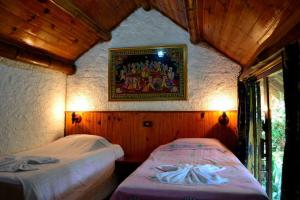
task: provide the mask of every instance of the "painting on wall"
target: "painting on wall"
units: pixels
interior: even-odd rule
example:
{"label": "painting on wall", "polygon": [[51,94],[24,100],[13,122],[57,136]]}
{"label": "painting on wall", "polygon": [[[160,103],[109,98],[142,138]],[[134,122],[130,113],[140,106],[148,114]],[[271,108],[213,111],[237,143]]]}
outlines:
{"label": "painting on wall", "polygon": [[187,72],[186,68],[187,56],[187,49],[186,45],[172,45],[168,46],[145,47],[123,48],[117,48],[109,49],[109,101],[129,101],[174,100],[186,100],[187,94]]}

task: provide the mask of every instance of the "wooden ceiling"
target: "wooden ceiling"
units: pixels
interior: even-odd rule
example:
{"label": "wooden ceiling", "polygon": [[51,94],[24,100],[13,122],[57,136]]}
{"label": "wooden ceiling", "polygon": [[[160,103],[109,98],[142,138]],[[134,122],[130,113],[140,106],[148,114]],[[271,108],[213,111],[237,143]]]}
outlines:
{"label": "wooden ceiling", "polygon": [[[190,38],[193,43],[207,42],[230,58],[243,66],[245,71],[253,64],[273,53],[284,45],[300,37],[300,0],[187,0],[8,0],[0,0],[0,48],[2,43],[21,50],[40,55],[41,54],[47,57],[50,63],[62,63],[73,69],[68,74],[75,73],[73,64],[77,58],[98,42],[109,41],[111,37],[111,32],[126,18],[140,6],[147,10],[154,8],[169,18],[178,25],[190,33]],[[5,48],[0,49],[0,55],[4,56]],[[19,58],[19,55],[9,56]]]}

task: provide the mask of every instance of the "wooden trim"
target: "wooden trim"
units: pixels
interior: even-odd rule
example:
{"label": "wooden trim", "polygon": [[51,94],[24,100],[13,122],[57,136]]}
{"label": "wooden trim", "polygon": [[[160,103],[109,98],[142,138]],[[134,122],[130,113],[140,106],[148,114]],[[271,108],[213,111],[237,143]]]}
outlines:
{"label": "wooden trim", "polygon": [[51,57],[49,55],[38,53],[34,51],[26,50],[22,48],[3,42],[0,39],[0,56],[2,56],[11,59],[21,61],[27,63],[33,64],[41,67],[51,69],[57,71],[59,71],[68,75],[71,75],[75,73],[76,69],[74,65],[73,64],[64,62]]}
{"label": "wooden trim", "polygon": [[264,80],[263,85],[264,83],[264,95],[265,101],[267,105],[267,111],[265,114],[266,126],[267,130],[265,130],[266,132],[266,160],[267,158],[266,162],[267,180],[267,184],[266,188],[268,196],[272,196],[272,131],[271,118],[270,107],[269,88],[269,81],[267,76]]}
{"label": "wooden trim", "polygon": [[256,96],[256,104],[257,106],[255,112],[257,113],[257,117],[255,122],[256,126],[256,136],[257,154],[257,171],[257,178],[260,183],[261,183],[262,179],[261,180],[262,164],[262,149],[261,145],[262,135],[262,125],[261,112],[262,114],[261,106],[262,108],[261,101],[261,95],[260,86],[261,82],[257,80],[256,85],[257,89]]}
{"label": "wooden trim", "polygon": [[255,77],[258,79],[268,75],[273,72],[277,70],[281,67],[282,61],[281,51],[279,51],[274,54],[274,55],[252,67],[247,69],[248,70],[244,71],[240,77],[240,80],[246,79],[250,77]]}
{"label": "wooden trim", "polygon": [[[257,179],[258,175],[258,173],[257,168],[258,170],[257,163],[257,153],[258,155],[257,146],[257,123],[256,125],[257,119],[257,115],[255,114],[252,115],[253,134],[253,138],[254,146],[253,144],[254,150],[253,148],[254,156],[254,175]],[[257,91],[257,85],[255,82],[254,91],[254,95],[252,95],[252,113],[256,113],[257,111],[257,101],[256,97]]]}
{"label": "wooden trim", "polygon": [[[147,110],[142,110],[134,111],[130,110],[126,111],[127,110],[121,111],[111,111],[107,110],[103,111],[83,111],[69,110],[65,112],[68,113],[76,112],[87,113],[163,113],[184,113],[200,113],[217,112],[222,112],[218,110],[203,110],[185,111],[179,111],[169,110],[171,111],[165,110],[155,110],[151,111]],[[236,110],[226,110],[226,112],[236,112]]]}
{"label": "wooden trim", "polygon": [[[203,13],[201,9],[200,10],[199,7],[200,4],[200,8],[203,7],[203,2],[202,0],[198,2],[199,1],[193,0],[185,0],[184,3],[185,3],[186,13],[186,17],[188,24],[188,30],[190,34],[190,41],[194,44],[200,43],[199,42],[201,38],[200,36],[202,35],[198,29],[199,25],[198,16],[199,12],[201,12]],[[200,27],[203,27],[202,23],[201,25],[200,23]]]}
{"label": "wooden trim", "polygon": [[256,59],[258,60],[262,60],[266,58],[267,58],[281,49],[285,46],[294,42],[295,42],[300,39],[300,23],[298,23],[287,33],[281,38],[279,39],[278,37],[277,41],[270,44],[258,55]]}
{"label": "wooden trim", "polygon": [[79,19],[88,25],[96,31],[104,41],[109,41],[111,38],[111,34],[109,31],[105,30],[97,24],[88,16],[70,1],[68,0],[51,0],[51,2],[52,2],[63,10],[67,13],[74,17]]}
{"label": "wooden trim", "polygon": [[180,27],[184,30],[187,31],[187,28],[179,23],[175,21],[175,20],[170,17],[169,16],[167,13],[159,9],[159,7],[155,6],[157,5],[152,4],[152,7],[159,12],[164,16],[171,20],[171,21]]}
{"label": "wooden trim", "polygon": [[136,5],[138,6],[136,7],[141,7],[146,11],[152,10],[151,9],[152,7],[149,1],[150,0],[134,0]]}
{"label": "wooden trim", "polygon": [[[187,60],[187,56],[188,54],[187,49],[187,45],[185,44],[178,44],[174,45],[154,46],[125,47],[123,48],[110,48],[109,51],[109,62],[108,75],[109,73],[108,80],[108,87],[109,101],[169,101],[174,100],[179,101],[183,101],[187,100],[188,96],[187,89],[188,73],[187,64],[188,66]],[[115,52],[122,51],[134,51],[138,52],[138,54],[142,55],[141,53],[145,51],[151,50],[153,51],[159,49],[171,49],[173,48],[177,48],[181,50],[183,55],[182,68],[180,64],[180,67],[178,68],[183,69],[181,73],[183,80],[183,86],[179,85],[180,86],[179,91],[182,91],[178,93],[174,93],[173,96],[166,97],[163,93],[143,94],[142,93],[138,94],[129,94],[123,95],[123,97],[119,96],[119,98],[112,90],[115,88],[112,88],[113,83],[111,82],[112,80],[112,58],[115,53]]]}

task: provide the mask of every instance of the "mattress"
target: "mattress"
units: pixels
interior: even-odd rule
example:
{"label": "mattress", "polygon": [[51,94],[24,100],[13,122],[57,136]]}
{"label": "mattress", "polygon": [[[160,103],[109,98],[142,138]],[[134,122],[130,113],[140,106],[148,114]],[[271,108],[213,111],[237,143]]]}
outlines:
{"label": "mattress", "polygon": [[[113,194],[111,200],[118,200],[136,199],[141,200],[173,200],[185,199],[192,200],[221,200],[225,199],[236,200],[265,200],[269,199],[259,183],[234,155],[217,140],[213,139],[199,138],[192,138],[190,139],[179,139],[165,145],[163,145],[154,150],[146,161],[134,172],[121,183]],[[158,167],[166,165],[177,166],[182,164],[199,165],[212,165],[225,168],[217,174],[229,181],[225,183],[216,185],[212,184],[198,184],[192,185],[163,183],[153,179],[158,172]]]}
{"label": "mattress", "polygon": [[[38,165],[39,170],[12,173],[10,172],[0,172],[0,183],[3,187],[0,188],[0,194],[6,193],[7,198],[11,196],[2,189],[9,188],[11,192],[15,188],[23,193],[23,198],[32,200],[39,199],[83,199],[87,195],[87,191],[92,191],[96,188],[103,188],[102,194],[108,194],[112,192],[116,183],[114,176],[114,164],[115,160],[123,156],[123,149],[118,145],[112,144],[100,136],[86,135],[72,135],[60,139],[50,144],[28,151],[26,151],[15,154],[16,157],[29,156],[46,156],[59,159],[58,163]],[[12,193],[13,198],[14,194]]]}

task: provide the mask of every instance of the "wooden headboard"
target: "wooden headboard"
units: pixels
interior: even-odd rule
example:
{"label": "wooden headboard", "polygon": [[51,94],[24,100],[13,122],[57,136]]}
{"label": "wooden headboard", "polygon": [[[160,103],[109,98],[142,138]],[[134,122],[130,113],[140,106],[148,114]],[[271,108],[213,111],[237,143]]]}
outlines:
{"label": "wooden headboard", "polygon": [[223,126],[218,123],[218,118],[223,113],[215,111],[165,111],[161,112],[157,111],[94,111],[90,112],[81,112],[82,120],[79,124],[72,124],[72,112],[66,112],[66,128],[65,133],[66,135],[77,134],[91,134],[103,136],[113,143],[121,145],[125,152],[126,157],[141,160],[146,159],[151,152],[158,146],[169,142],[177,138],[203,137],[216,138],[232,150],[235,148],[237,140],[237,135],[236,131],[237,123],[237,111],[230,111],[226,112],[229,119],[229,123],[227,126]]}

